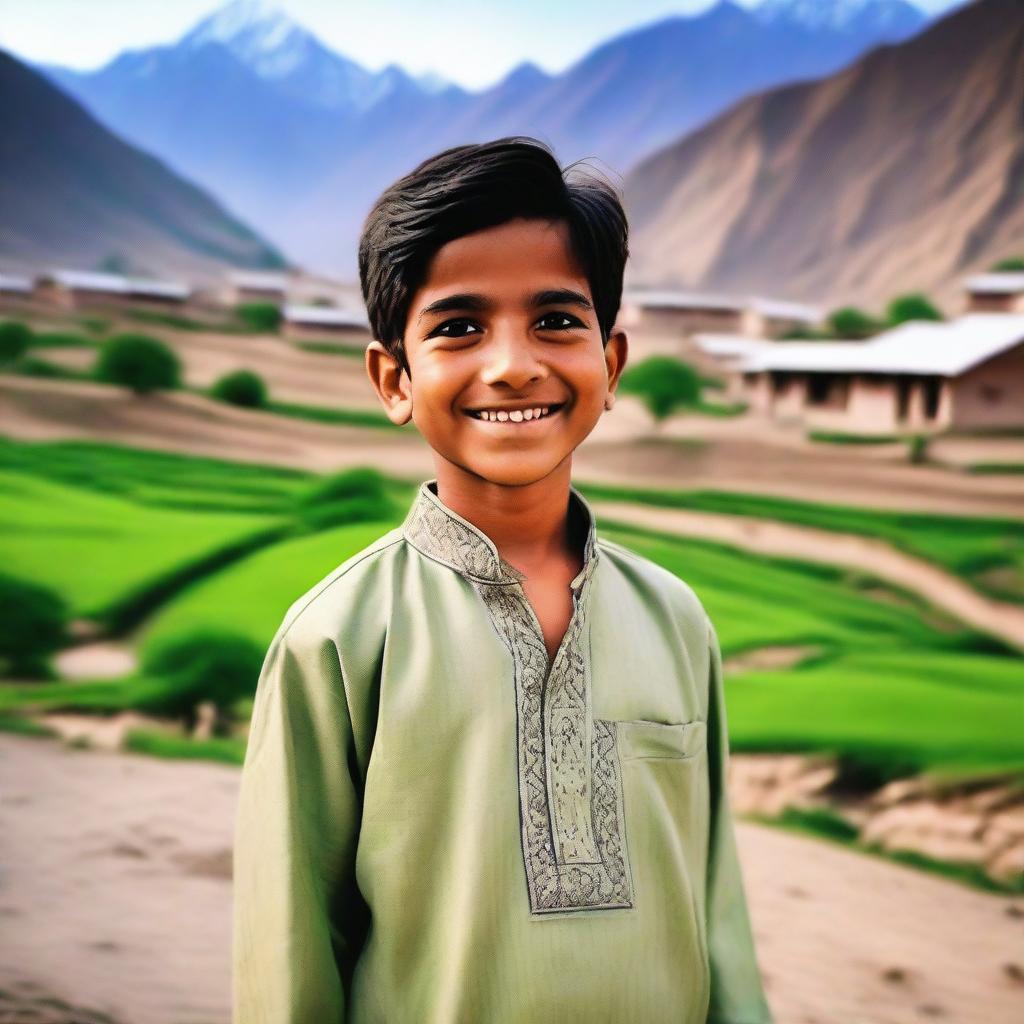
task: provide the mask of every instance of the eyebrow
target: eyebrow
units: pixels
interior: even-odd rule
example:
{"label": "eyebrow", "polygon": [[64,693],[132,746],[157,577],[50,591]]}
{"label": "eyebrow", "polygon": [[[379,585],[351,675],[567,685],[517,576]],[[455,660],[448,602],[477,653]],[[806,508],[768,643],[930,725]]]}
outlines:
{"label": "eyebrow", "polygon": [[[428,314],[465,310],[485,312],[493,308],[494,303],[482,295],[470,293],[460,293],[441,298],[429,304],[420,311],[417,322],[421,321]],[[558,304],[573,305],[589,311],[593,311],[593,305],[583,294],[571,289],[547,289],[534,294],[527,302],[527,308],[535,308],[546,305]]]}

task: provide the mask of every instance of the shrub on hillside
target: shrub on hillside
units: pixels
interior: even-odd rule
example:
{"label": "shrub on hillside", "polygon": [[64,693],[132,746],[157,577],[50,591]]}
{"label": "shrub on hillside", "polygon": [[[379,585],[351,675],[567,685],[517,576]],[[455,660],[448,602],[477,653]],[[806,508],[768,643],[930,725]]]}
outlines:
{"label": "shrub on hillside", "polygon": [[259,375],[249,370],[239,370],[226,374],[217,380],[211,390],[212,397],[237,406],[253,408],[264,407],[267,403],[268,395],[265,383]]}
{"label": "shrub on hillside", "polygon": [[65,642],[68,611],[64,602],[58,594],[38,584],[6,574],[0,574],[0,674],[6,677],[25,679],[52,679],[55,674],[48,664],[48,658]]}
{"label": "shrub on hillside", "polygon": [[939,321],[944,319],[942,314],[925,295],[918,293],[913,293],[894,298],[890,303],[887,309],[887,321],[892,326],[896,326],[905,322],[914,320]]}
{"label": "shrub on hillside", "polygon": [[0,324],[0,364],[13,363],[23,356],[32,344],[33,334],[30,328],[23,323],[16,321],[6,321]]}
{"label": "shrub on hillside", "polygon": [[662,421],[677,409],[694,405],[699,401],[701,392],[700,376],[691,365],[669,356],[651,356],[633,367],[628,367],[623,374],[620,384],[623,391],[638,396],[658,422]]}
{"label": "shrub on hillside", "polygon": [[222,720],[233,704],[240,699],[254,696],[265,653],[259,646],[247,637],[209,628],[202,628],[156,641],[144,653],[141,665],[141,675],[166,681],[169,686],[147,702],[147,710],[155,713],[183,717],[191,731],[195,724],[198,705],[206,700],[214,703]]}
{"label": "shrub on hillside", "polygon": [[1024,271],[1024,257],[1014,256],[997,261],[991,268],[991,272],[1011,272]]}
{"label": "shrub on hillside", "polygon": [[94,376],[99,380],[128,387],[138,394],[179,387],[181,383],[181,364],[177,356],[169,346],[158,340],[142,334],[122,334],[109,339],[102,347],[94,369]]}
{"label": "shrub on hillside", "polygon": [[357,467],[319,480],[298,499],[297,506],[298,519],[308,528],[318,530],[354,522],[387,520],[392,514],[392,506],[387,490],[386,479],[378,470],[368,467]]}
{"label": "shrub on hillside", "polygon": [[244,303],[235,306],[235,313],[245,326],[255,331],[274,332],[279,328],[282,317],[280,308],[272,303]]}
{"label": "shrub on hillside", "polygon": [[840,308],[832,312],[828,318],[828,322],[834,334],[840,338],[851,339],[865,338],[877,332],[881,326],[872,316],[855,307],[850,306]]}

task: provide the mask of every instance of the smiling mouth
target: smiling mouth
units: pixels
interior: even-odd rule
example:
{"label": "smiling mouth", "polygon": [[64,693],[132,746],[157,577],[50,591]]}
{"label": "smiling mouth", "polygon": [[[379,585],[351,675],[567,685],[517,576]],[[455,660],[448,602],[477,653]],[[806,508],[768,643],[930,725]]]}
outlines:
{"label": "smiling mouth", "polygon": [[543,419],[548,418],[562,409],[566,403],[554,403],[540,405],[524,409],[489,409],[465,410],[466,414],[472,418],[485,422],[498,423],[504,423],[517,426]]}

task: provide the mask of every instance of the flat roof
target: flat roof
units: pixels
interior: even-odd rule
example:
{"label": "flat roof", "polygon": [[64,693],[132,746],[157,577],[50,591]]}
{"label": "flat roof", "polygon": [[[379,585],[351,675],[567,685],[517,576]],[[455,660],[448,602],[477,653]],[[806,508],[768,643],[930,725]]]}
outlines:
{"label": "flat roof", "polygon": [[308,305],[289,304],[282,308],[282,315],[285,321],[297,324],[307,324],[313,326],[338,326],[369,329],[370,325],[367,315],[364,310]]}
{"label": "flat roof", "polygon": [[40,279],[51,280],[60,285],[71,289],[128,295],[187,298],[191,292],[191,287],[177,282],[146,279],[106,273],[65,269],[53,269],[42,275]]}
{"label": "flat roof", "polygon": [[754,352],[744,361],[743,370],[756,372],[772,370],[793,371],[904,374],[956,376],[1024,341],[1024,314],[972,313],[947,322],[911,321],[864,341],[816,341],[772,342]]}
{"label": "flat roof", "polygon": [[813,323],[820,322],[822,314],[820,310],[812,306],[764,296],[749,296],[739,297],[713,293],[661,289],[631,289],[624,292],[622,299],[645,308],[658,309],[711,309],[734,312],[740,312],[750,309],[764,316]]}
{"label": "flat roof", "polygon": [[986,294],[1016,294],[1024,292],[1024,271],[1015,272],[993,272],[970,277],[965,280],[964,284],[968,292]]}

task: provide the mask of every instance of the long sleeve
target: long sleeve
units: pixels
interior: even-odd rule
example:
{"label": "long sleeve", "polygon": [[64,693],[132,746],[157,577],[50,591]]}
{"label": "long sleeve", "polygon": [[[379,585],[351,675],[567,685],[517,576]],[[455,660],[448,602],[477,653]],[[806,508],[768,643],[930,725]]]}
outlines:
{"label": "long sleeve", "polygon": [[709,667],[709,697],[707,725],[710,790],[710,830],[706,905],[711,987],[707,1024],[772,1024],[772,1016],[763,990],[743,883],[727,789],[729,747],[720,644],[713,625],[708,619]]}
{"label": "long sleeve", "polygon": [[344,1019],[348,984],[357,949],[355,920],[359,917],[359,899],[352,874],[362,801],[353,777],[352,731],[340,656],[334,641],[304,626],[302,619],[284,623],[270,646],[258,682],[236,816],[234,861],[233,1024],[340,1024]]}

